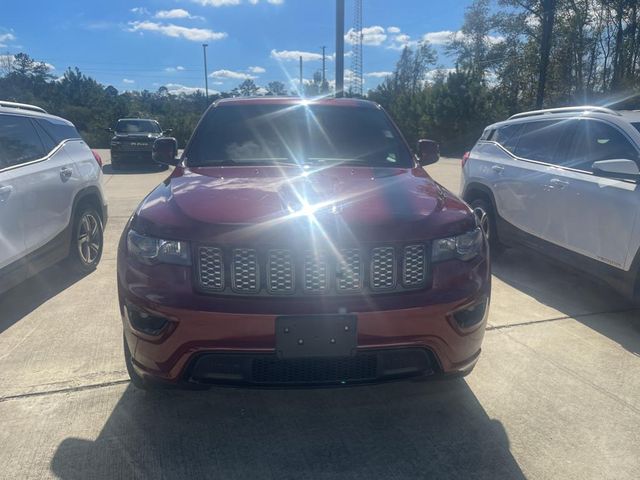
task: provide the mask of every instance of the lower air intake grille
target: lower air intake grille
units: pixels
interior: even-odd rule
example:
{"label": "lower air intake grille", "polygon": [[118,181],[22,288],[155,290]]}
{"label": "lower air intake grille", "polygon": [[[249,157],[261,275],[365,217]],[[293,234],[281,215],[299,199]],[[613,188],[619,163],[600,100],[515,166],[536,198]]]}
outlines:
{"label": "lower air intake grille", "polygon": [[353,357],[321,358],[303,359],[291,359],[261,358],[253,361],[252,376],[254,382],[259,383],[277,384],[318,383],[336,383],[344,380],[357,381],[374,380],[377,375],[377,360],[375,355],[361,355]]}

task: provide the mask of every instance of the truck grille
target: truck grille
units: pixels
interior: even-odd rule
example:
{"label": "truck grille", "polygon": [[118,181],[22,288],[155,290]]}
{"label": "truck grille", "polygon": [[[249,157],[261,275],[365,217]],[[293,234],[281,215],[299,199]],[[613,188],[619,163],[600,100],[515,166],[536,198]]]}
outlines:
{"label": "truck grille", "polygon": [[345,248],[329,252],[303,251],[281,248],[266,250],[247,248],[224,249],[212,246],[200,246],[197,250],[197,285],[202,291],[248,294],[290,295],[295,293],[311,295],[316,294],[344,294],[365,292],[380,293],[421,288],[426,286],[429,274],[427,253],[431,251],[424,243],[397,247],[391,246],[380,246],[369,249],[361,248]]}

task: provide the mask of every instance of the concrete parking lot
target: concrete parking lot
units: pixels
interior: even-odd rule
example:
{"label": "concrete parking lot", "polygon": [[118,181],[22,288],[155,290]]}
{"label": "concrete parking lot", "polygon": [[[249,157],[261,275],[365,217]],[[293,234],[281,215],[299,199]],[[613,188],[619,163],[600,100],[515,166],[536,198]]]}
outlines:
{"label": "concrete parking lot", "polygon": [[[511,249],[494,259],[494,290],[484,350],[476,370],[464,380],[431,382],[413,381],[362,387],[292,390],[257,390],[218,388],[203,392],[165,391],[147,394],[130,386],[123,362],[121,322],[117,307],[115,275],[116,243],[128,218],[141,198],[166,176],[167,172],[113,172],[106,164],[104,180],[110,206],[103,259],[97,271],[83,278],[73,277],[61,267],[54,267],[0,297],[0,477],[10,479],[45,478],[81,479],[158,478],[461,478],[640,479],[640,313],[608,288],[530,252]],[[428,169],[432,176],[456,193],[459,188],[459,160],[445,159]],[[100,151],[108,164],[108,151]]]}

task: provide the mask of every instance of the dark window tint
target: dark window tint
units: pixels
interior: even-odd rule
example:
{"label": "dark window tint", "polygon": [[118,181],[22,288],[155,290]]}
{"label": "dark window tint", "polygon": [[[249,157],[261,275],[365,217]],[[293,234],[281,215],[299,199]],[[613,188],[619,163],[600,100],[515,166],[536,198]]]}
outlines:
{"label": "dark window tint", "polygon": [[481,140],[491,140],[493,135],[494,131],[493,129],[485,129],[480,139]]}
{"label": "dark window tint", "polygon": [[36,121],[54,141],[56,145],[64,140],[81,138],[74,126],[67,123],[58,121],[51,119],[37,119]]}
{"label": "dark window tint", "polygon": [[636,129],[637,130],[640,132],[640,123],[632,123],[632,124]]}
{"label": "dark window tint", "polygon": [[119,120],[116,125],[115,132],[125,134],[148,133],[161,133],[161,130],[157,122],[150,120],[139,120],[136,119],[132,120]]}
{"label": "dark window tint", "polygon": [[51,137],[42,127],[36,120],[33,124],[35,127],[42,143],[46,152],[49,152],[55,148],[57,144]]}
{"label": "dark window tint", "polygon": [[502,146],[507,150],[513,153],[519,138],[519,134],[522,128],[522,124],[512,124],[510,125],[506,125],[499,128],[495,131],[491,139],[498,143]]}
{"label": "dark window tint", "polygon": [[524,124],[514,153],[519,157],[549,163],[554,163],[555,153],[566,131],[568,121],[537,121]]}
{"label": "dark window tint", "polygon": [[243,105],[239,106],[220,106],[209,111],[197,129],[185,155],[190,166],[213,165],[224,163],[240,164],[255,163],[318,163],[322,164],[339,163],[408,167],[413,165],[410,152],[382,110],[372,108],[289,105]]}
{"label": "dark window tint", "polygon": [[20,116],[6,115],[0,115],[0,168],[5,168],[10,166],[17,165],[43,157],[45,153],[43,146],[37,133],[29,118]]}
{"label": "dark window tint", "polygon": [[575,132],[572,144],[567,160],[566,165],[580,170],[591,171],[593,162],[614,159],[628,159],[638,162],[638,152],[622,133],[614,127],[599,121],[589,120],[580,120],[576,122]]}

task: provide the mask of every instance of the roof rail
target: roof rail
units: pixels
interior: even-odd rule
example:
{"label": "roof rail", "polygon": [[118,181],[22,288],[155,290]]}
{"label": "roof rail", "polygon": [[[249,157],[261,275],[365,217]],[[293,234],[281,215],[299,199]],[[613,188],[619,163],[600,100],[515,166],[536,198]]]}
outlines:
{"label": "roof rail", "polygon": [[603,113],[612,115],[621,116],[619,112],[613,110],[605,107],[593,106],[575,106],[571,107],[551,108],[549,109],[537,110],[515,114],[509,117],[509,120],[514,119],[546,114],[580,112],[592,112]]}
{"label": "roof rail", "polygon": [[0,105],[1,107],[21,109],[26,110],[33,111],[41,113],[47,113],[43,108],[33,105],[13,102],[5,101],[0,100]]}

